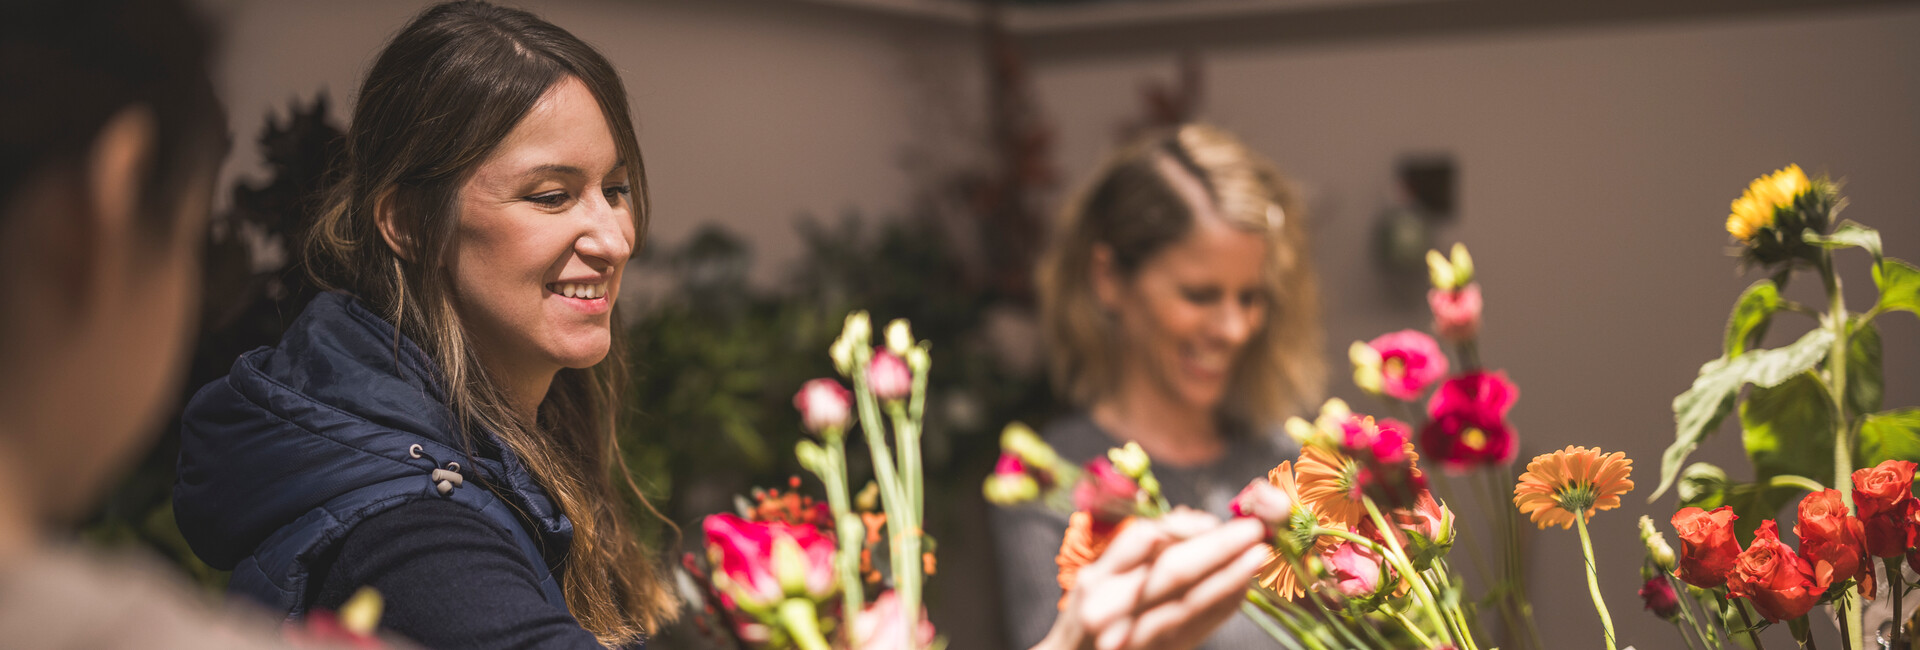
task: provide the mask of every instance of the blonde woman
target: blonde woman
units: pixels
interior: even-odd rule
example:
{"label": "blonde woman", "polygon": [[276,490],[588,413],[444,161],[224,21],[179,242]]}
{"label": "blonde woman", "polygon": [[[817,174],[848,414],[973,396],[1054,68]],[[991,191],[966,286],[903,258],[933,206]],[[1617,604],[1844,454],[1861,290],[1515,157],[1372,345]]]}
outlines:
{"label": "blonde woman", "polygon": [[[1153,460],[1156,473],[1170,501],[1224,516],[1237,490],[1290,455],[1277,425],[1319,396],[1324,374],[1316,281],[1309,261],[1297,197],[1275,167],[1232,135],[1208,125],[1187,125],[1145,136],[1115,152],[1062,214],[1038,272],[1042,319],[1055,387],[1078,411],[1050,424],[1042,435],[1070,460],[1084,462],[1126,442],[1138,442]],[[994,516],[1010,642],[1021,646],[1043,636],[1053,621],[1060,594],[1053,559],[1067,524],[1064,518],[1035,508],[997,511]],[[1231,620],[1202,647],[1235,648],[1272,643],[1247,620]]]}

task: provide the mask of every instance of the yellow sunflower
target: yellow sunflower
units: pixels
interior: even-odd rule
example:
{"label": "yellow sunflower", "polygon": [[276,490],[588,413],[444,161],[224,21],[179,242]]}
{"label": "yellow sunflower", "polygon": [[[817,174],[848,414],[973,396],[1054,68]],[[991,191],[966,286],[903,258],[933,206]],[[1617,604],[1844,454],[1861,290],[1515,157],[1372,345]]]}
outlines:
{"label": "yellow sunflower", "polygon": [[1528,465],[1515,489],[1514,505],[1541,529],[1554,524],[1568,530],[1575,522],[1576,513],[1589,519],[1599,510],[1610,510],[1620,506],[1620,495],[1632,490],[1635,483],[1629,478],[1632,462],[1622,451],[1604,455],[1599,449],[1571,446],[1563,450],[1537,456]]}
{"label": "yellow sunflower", "polygon": [[1790,166],[1754,180],[1740,198],[1733,201],[1727,223],[1727,231],[1740,241],[1750,241],[1759,230],[1773,226],[1777,210],[1791,207],[1795,199],[1811,187],[1810,181],[1798,165]]}

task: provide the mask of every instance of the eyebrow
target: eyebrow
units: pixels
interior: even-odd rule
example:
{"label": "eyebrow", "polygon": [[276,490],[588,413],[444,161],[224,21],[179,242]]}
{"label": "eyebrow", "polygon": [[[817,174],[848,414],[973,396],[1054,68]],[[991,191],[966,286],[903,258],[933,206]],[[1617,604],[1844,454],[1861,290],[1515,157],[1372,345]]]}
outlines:
{"label": "eyebrow", "polygon": [[[532,168],[524,172],[524,176],[552,174],[582,177],[588,176],[587,172],[580,167],[558,164],[544,164]],[[608,172],[612,173],[624,169],[626,164],[623,160],[617,162]]]}

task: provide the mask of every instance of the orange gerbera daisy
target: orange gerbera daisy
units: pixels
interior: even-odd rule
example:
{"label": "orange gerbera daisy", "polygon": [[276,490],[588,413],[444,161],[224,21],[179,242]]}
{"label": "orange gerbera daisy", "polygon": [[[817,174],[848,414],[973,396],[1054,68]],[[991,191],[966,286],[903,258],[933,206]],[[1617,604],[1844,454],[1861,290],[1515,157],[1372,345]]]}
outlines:
{"label": "orange gerbera daisy", "polygon": [[[1322,518],[1339,524],[1346,529],[1352,529],[1368,517],[1360,496],[1357,461],[1337,450],[1319,445],[1306,445],[1298,464],[1299,497]],[[1413,467],[1411,476],[1418,478],[1424,475],[1417,465],[1418,457],[1411,440],[1404,446]]]}
{"label": "orange gerbera daisy", "polygon": [[1113,524],[1098,522],[1089,512],[1077,511],[1070,516],[1068,528],[1063,538],[1061,548],[1055,560],[1059,568],[1058,579],[1063,594],[1057,606],[1064,610],[1067,598],[1076,585],[1078,572],[1098,559],[1112,542],[1134,519],[1130,517]]}
{"label": "orange gerbera daisy", "polygon": [[1629,478],[1632,461],[1619,452],[1604,454],[1598,449],[1570,446],[1563,450],[1537,456],[1528,465],[1515,489],[1514,505],[1541,528],[1556,524],[1565,529],[1572,528],[1577,514],[1590,519],[1595,511],[1619,508],[1621,495],[1633,489],[1635,483]]}
{"label": "orange gerbera daisy", "polygon": [[[1305,592],[1288,559],[1276,549],[1270,546],[1268,558],[1256,575],[1258,584],[1284,597],[1291,599],[1303,596]],[[1269,472],[1269,482],[1286,493],[1296,505],[1296,517],[1303,514],[1314,517],[1320,527],[1346,529],[1347,527],[1318,514],[1311,505],[1305,504],[1301,498],[1292,461],[1285,461]],[[1319,536],[1311,541],[1295,537],[1295,545],[1310,546],[1301,553],[1301,558],[1317,556],[1337,546],[1340,540],[1330,536]],[[1281,535],[1296,534],[1291,531],[1281,530]]]}

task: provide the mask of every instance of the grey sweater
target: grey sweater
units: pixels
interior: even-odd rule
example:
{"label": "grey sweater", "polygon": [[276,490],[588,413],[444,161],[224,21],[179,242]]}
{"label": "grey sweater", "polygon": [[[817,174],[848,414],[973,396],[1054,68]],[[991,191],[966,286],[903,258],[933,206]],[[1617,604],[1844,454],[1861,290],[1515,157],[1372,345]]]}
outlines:
{"label": "grey sweater", "polygon": [[[1015,508],[994,508],[991,517],[1000,571],[1007,638],[1013,648],[1029,648],[1044,638],[1055,619],[1060,596],[1055,559],[1067,526],[1066,518],[1037,504]],[[1294,456],[1291,443],[1281,436],[1234,432],[1227,436],[1227,449],[1216,462],[1197,467],[1177,467],[1156,462],[1153,471],[1168,501],[1227,517],[1231,501],[1248,482]],[[1078,413],[1050,423],[1041,434],[1066,460],[1083,464],[1124,443],[1096,425],[1086,413]],[[1235,615],[1200,648],[1208,650],[1278,647],[1270,637],[1242,615]]]}

